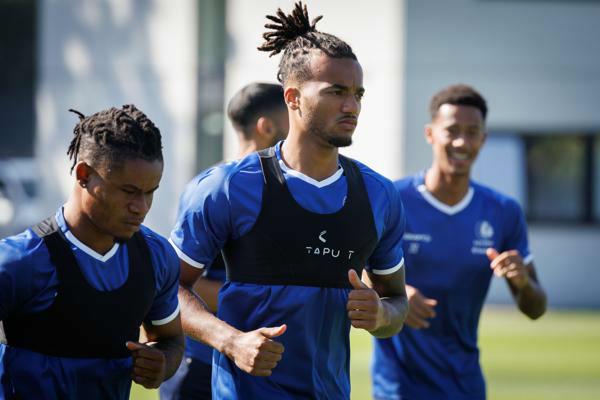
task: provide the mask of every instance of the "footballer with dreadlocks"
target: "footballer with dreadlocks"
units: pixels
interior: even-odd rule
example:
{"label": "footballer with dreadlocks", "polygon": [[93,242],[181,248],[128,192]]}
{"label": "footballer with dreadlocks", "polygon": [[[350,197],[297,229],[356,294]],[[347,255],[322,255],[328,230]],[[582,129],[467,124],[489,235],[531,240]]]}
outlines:
{"label": "footballer with dreadlocks", "polygon": [[[283,86],[290,124],[288,137],[271,148],[249,155],[227,170],[215,173],[198,184],[205,194],[196,205],[188,228],[181,231],[182,237],[170,237],[182,261],[180,299],[185,333],[214,347],[212,383],[213,399],[348,399],[350,395],[349,368],[349,331],[351,326],[367,330],[376,337],[389,337],[401,330],[407,311],[401,243],[404,219],[401,201],[391,182],[359,162],[340,155],[337,148],[350,145],[360,112],[363,93],[362,69],[350,46],[339,38],[315,29],[320,17],[310,21],[306,7],[298,2],[290,15],[278,10],[276,16],[270,16],[264,43],[259,50],[282,55],[278,77]],[[192,290],[193,284],[202,271],[201,265],[210,262],[220,250],[226,262],[227,279],[219,295],[218,320],[205,317],[207,313]]]}
{"label": "footballer with dreadlocks", "polygon": [[[179,268],[177,255],[166,240],[142,225],[162,176],[163,162],[160,131],[147,116],[131,104],[118,109],[112,108],[87,117],[72,109],[79,117],[68,152],[76,180],[68,201],[52,216],[18,235],[0,240],[0,319],[4,324],[7,343],[0,345],[0,399],[128,399],[132,380],[148,388],[155,388],[176,371],[183,354],[183,340],[177,295]],[[139,343],[140,325],[144,326],[149,343]]]}

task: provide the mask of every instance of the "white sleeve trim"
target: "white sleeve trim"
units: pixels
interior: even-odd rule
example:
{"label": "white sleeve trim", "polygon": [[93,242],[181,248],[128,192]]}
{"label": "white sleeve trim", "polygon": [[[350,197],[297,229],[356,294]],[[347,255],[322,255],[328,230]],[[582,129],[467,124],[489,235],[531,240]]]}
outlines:
{"label": "white sleeve trim", "polygon": [[523,259],[523,261],[524,265],[528,265],[530,263],[534,260],[534,256],[533,254],[529,254],[528,256]]}
{"label": "white sleeve trim", "polygon": [[199,269],[203,269],[205,266],[205,264],[197,262],[185,254],[182,250],[177,247],[173,242],[170,237],[168,240],[176,252],[179,258],[184,261],[191,266]]}
{"label": "white sleeve trim", "polygon": [[397,271],[403,267],[404,265],[404,258],[402,258],[399,264],[394,267],[387,269],[372,269],[371,272],[378,275],[388,275],[393,273]]}
{"label": "white sleeve trim", "polygon": [[180,311],[180,307],[179,304],[178,304],[174,312],[170,315],[165,318],[158,320],[152,320],[151,323],[155,326],[164,325],[170,322],[176,318]]}

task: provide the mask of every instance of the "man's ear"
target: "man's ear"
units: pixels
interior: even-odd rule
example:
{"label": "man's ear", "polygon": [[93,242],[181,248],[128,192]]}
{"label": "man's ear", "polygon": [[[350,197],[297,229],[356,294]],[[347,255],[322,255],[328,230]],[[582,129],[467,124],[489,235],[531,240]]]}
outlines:
{"label": "man's ear", "polygon": [[433,142],[433,128],[431,124],[429,123],[425,125],[424,130],[424,134],[426,141],[430,144],[434,143]]}
{"label": "man's ear", "polygon": [[262,137],[270,140],[275,134],[275,130],[274,128],[273,121],[267,117],[263,116],[257,119],[256,126],[256,133]]}
{"label": "man's ear", "polygon": [[75,175],[76,179],[81,187],[87,187],[90,177],[94,171],[85,161],[79,161],[75,167]]}
{"label": "man's ear", "polygon": [[300,105],[300,91],[298,88],[294,87],[289,87],[285,89],[284,94],[284,98],[285,102],[290,110],[295,110],[299,109]]}

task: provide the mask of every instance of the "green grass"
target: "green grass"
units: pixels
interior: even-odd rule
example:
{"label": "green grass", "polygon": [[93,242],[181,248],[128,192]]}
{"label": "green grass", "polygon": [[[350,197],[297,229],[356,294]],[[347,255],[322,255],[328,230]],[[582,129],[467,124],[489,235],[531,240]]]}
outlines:
{"label": "green grass", "polygon": [[[596,400],[600,398],[600,312],[550,311],[538,321],[531,321],[522,315],[514,308],[488,308],[484,309],[480,329],[480,343],[482,362],[487,380],[489,400],[551,400],[558,399],[579,400]],[[352,329],[351,337],[352,353],[351,366],[352,400],[370,399],[370,380],[371,338],[366,332]],[[152,400],[159,399],[155,391],[148,391],[138,387],[133,387],[131,400]]]}
{"label": "green grass", "polygon": [[516,311],[505,309],[493,309],[484,313],[481,323],[480,344],[483,364],[488,383],[489,400],[515,399],[544,400],[564,399],[583,400],[600,398],[600,313],[596,312],[550,311],[538,321],[531,321]]}

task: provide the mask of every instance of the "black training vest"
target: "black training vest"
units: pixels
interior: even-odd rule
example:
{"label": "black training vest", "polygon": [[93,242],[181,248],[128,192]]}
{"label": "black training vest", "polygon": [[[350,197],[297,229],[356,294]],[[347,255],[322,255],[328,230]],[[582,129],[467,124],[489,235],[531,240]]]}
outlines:
{"label": "black training vest", "polygon": [[55,218],[51,217],[31,228],[34,232],[43,239],[50,255],[50,260],[56,269],[58,280],[57,292],[54,303],[46,309],[36,313],[28,313],[16,312],[4,321],[5,332],[8,345],[27,349],[51,356],[81,358],[119,358],[131,356],[125,346],[126,341],[139,341],[139,328],[150,309],[155,295],[155,279],[148,246],[140,232],[135,233],[126,243],[129,260],[129,272],[125,283],[120,287],[111,291],[100,291],[94,288],[87,282],[80,269],[66,239],[57,224]]}
{"label": "black training vest", "polygon": [[321,214],[311,212],[301,207],[294,199],[287,186],[273,147],[258,152],[264,178],[264,186],[260,213],[252,229],[240,238],[228,241],[223,249],[228,281],[273,285],[293,285],[344,288],[350,288],[347,272],[351,267],[360,275],[378,240],[371,207],[361,173],[355,163],[343,156],[338,156],[347,180],[347,196],[343,207],[335,213]]}

